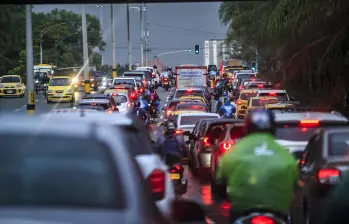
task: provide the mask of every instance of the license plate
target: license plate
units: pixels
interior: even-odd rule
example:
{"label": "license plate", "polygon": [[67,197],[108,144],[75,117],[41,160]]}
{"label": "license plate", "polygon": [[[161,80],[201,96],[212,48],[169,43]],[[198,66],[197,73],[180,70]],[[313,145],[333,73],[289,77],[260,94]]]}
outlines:
{"label": "license plate", "polygon": [[12,90],[8,90],[7,93],[11,94],[15,91]]}
{"label": "license plate", "polygon": [[180,179],[180,174],[170,174],[170,178],[173,179]]}
{"label": "license plate", "polygon": [[57,93],[56,95],[57,97],[61,97],[62,95],[62,93]]}
{"label": "license plate", "polygon": [[169,84],[167,83],[169,82],[164,82],[165,85]]}

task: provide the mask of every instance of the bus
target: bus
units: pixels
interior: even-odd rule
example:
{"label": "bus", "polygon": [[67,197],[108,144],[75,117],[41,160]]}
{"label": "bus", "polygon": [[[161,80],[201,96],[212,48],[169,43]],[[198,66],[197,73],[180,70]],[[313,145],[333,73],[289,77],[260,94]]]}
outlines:
{"label": "bus", "polygon": [[33,66],[34,70],[34,73],[36,74],[38,73],[41,77],[44,73],[48,73],[46,74],[51,78],[54,74],[57,69],[57,67],[53,65],[47,64],[37,64],[39,65],[35,65]]}

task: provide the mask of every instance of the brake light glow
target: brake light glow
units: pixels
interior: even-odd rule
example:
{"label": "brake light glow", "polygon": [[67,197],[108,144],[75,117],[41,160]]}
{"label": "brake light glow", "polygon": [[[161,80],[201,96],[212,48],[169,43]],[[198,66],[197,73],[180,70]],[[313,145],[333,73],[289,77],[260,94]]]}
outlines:
{"label": "brake light glow", "polygon": [[239,105],[243,104],[242,103],[242,101],[238,100],[237,103]]}
{"label": "brake light glow", "polygon": [[118,94],[117,93],[113,93],[112,96],[118,96]]}
{"label": "brake light glow", "polygon": [[325,168],[327,169],[323,169],[319,170],[317,175],[318,179],[321,183],[325,183],[329,181],[330,179],[339,177],[339,170],[331,168]]}
{"label": "brake light glow", "polygon": [[170,110],[168,110],[166,114],[169,115],[170,115],[172,111]]}
{"label": "brake light glow", "polygon": [[274,96],[276,96],[276,92],[270,92],[269,95]]}
{"label": "brake light glow", "polygon": [[179,129],[177,129],[176,132],[176,134],[183,134],[183,130]]}
{"label": "brake light glow", "polygon": [[319,124],[319,120],[301,120],[299,124],[302,126],[318,126]]}
{"label": "brake light glow", "polygon": [[264,216],[257,216],[253,218],[252,217],[251,224],[274,224],[273,218],[272,220],[271,218]]}
{"label": "brake light glow", "polygon": [[172,173],[174,173],[180,170],[181,169],[180,166],[176,165],[169,171]]}
{"label": "brake light glow", "polygon": [[164,81],[168,81],[168,78],[164,78]]}
{"label": "brake light glow", "polygon": [[208,136],[207,138],[206,136],[203,141],[205,145],[205,146],[209,146],[210,145],[209,140]]}
{"label": "brake light glow", "polygon": [[229,150],[231,148],[232,144],[230,143],[223,143],[223,147],[225,150]]}
{"label": "brake light glow", "polygon": [[111,110],[106,111],[107,114],[112,114],[114,112]]}
{"label": "brake light glow", "polygon": [[152,192],[153,200],[158,201],[156,200],[160,200],[164,197],[165,193],[165,174],[162,170],[156,169],[151,173],[150,178],[150,184]]}
{"label": "brake light glow", "polygon": [[192,92],[194,90],[190,89],[187,89],[186,92]]}
{"label": "brake light glow", "polygon": [[258,88],[263,88],[264,85],[262,84],[258,84]]}
{"label": "brake light glow", "polygon": [[128,109],[131,109],[132,105],[131,107],[131,103],[128,103],[127,106]]}
{"label": "brake light glow", "polygon": [[91,103],[92,106],[95,106],[98,105],[94,102]]}

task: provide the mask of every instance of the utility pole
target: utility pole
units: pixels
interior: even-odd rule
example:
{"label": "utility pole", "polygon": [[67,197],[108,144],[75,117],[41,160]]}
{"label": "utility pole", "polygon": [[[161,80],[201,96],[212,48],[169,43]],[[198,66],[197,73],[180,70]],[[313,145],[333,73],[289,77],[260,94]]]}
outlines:
{"label": "utility pole", "polygon": [[35,111],[35,97],[34,86],[33,65],[33,50],[32,29],[32,6],[30,5],[26,5],[26,67],[27,65],[26,71],[27,75],[26,80],[26,90],[27,96],[29,96],[27,100],[27,112],[29,115],[33,115]]}
{"label": "utility pole", "polygon": [[90,86],[89,67],[88,46],[87,28],[86,21],[86,9],[84,3],[82,6],[82,29],[83,47],[83,56],[84,66],[83,64],[84,72],[84,85],[85,93],[88,94],[90,93]]}
{"label": "utility pole", "polygon": [[143,39],[144,33],[144,29],[143,14],[143,5],[144,4],[140,3],[140,20],[141,36],[141,66],[144,66],[144,37]]}
{"label": "utility pole", "polygon": [[[148,44],[147,46],[148,41],[148,37],[147,22],[147,8],[145,11],[145,27],[146,25],[145,30],[145,66],[148,66]],[[146,9],[146,4],[144,4],[144,5]]]}
{"label": "utility pole", "polygon": [[129,71],[133,70],[132,69],[132,50],[131,46],[130,31],[130,26],[129,9],[129,4],[127,4],[127,30],[128,46],[128,53],[129,67]]}
{"label": "utility pole", "polygon": [[110,5],[111,9],[111,23],[112,39],[112,61],[113,65],[112,70],[112,77],[115,78],[117,77],[116,66],[116,52],[115,35],[114,17],[114,5],[112,4]]}
{"label": "utility pole", "polygon": [[258,73],[259,68],[258,70],[259,66],[259,57],[258,48],[256,48],[256,70]]}
{"label": "utility pole", "polygon": [[[104,40],[103,31],[103,8],[107,5],[96,5],[100,10],[100,27],[102,35],[103,40]],[[101,52],[101,64],[103,67],[104,63],[104,54],[105,53]]]}

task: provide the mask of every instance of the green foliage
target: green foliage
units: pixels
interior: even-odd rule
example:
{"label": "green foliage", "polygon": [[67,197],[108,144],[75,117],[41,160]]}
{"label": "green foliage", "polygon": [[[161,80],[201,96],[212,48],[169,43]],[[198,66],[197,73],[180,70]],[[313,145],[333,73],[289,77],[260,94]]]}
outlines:
{"label": "green foliage", "polygon": [[349,1],[345,0],[272,0],[268,1],[240,2],[222,2],[218,12],[222,23],[228,26],[226,42],[231,43],[237,42],[242,48],[240,57],[248,61],[255,60],[256,54],[252,53],[258,50],[260,71],[271,80],[279,82],[280,86],[287,88],[290,92],[297,90],[294,95],[310,102],[326,104],[330,106],[336,106],[342,103],[344,98],[349,92],[349,77],[348,73],[349,63]]}

